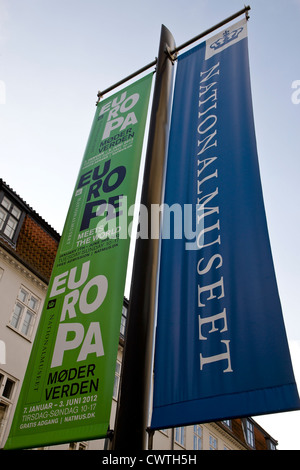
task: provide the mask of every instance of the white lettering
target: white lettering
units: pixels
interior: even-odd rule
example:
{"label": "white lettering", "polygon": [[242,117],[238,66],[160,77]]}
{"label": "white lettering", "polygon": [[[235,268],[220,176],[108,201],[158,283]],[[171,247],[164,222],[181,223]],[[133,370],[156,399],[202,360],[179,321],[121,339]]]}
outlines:
{"label": "white lettering", "polygon": [[108,121],[109,121],[113,118],[117,118],[118,114],[118,109],[119,111],[120,106],[116,106],[116,107],[110,110],[108,117]]}
{"label": "white lettering", "polygon": [[69,289],[74,289],[79,287],[84,284],[88,276],[90,261],[83,263],[81,273],[80,280],[76,282],[75,280],[77,268],[78,267],[72,268],[69,273],[68,271],[57,276],[54,279],[50,295],[50,298],[65,292],[65,287],[58,288],[64,285],[69,274],[68,282],[67,285]]}
{"label": "white lettering", "polygon": [[205,258],[200,259],[197,266],[197,271],[199,275],[201,275],[205,274],[211,270],[214,260],[219,258],[220,260],[220,262],[216,268],[217,269],[222,266],[223,262],[222,256],[218,254],[217,254],[213,256],[212,256],[209,261],[205,269],[200,270],[200,265],[204,259]]}
{"label": "white lettering", "polygon": [[85,283],[88,277],[88,276],[90,261],[83,263],[81,272],[81,276],[79,281],[75,282],[75,278],[77,269],[77,267],[72,268],[70,271],[68,282],[68,288],[71,289],[76,289],[78,288]]}
{"label": "white lettering", "polygon": [[[213,127],[214,127],[217,121],[217,116],[215,115],[211,115],[207,117],[199,124],[197,129],[199,134],[203,134],[207,132]],[[209,125],[208,126],[205,130],[202,130],[202,126],[210,119],[213,119],[213,122]]]}
{"label": "white lettering", "polygon": [[[90,314],[96,312],[102,304],[107,295],[108,287],[108,279],[103,275],[98,275],[94,277],[87,282],[89,271],[90,261],[82,263],[79,279],[76,281],[77,267],[72,268],[69,272],[65,272],[55,277],[51,292],[51,296],[57,295],[65,292],[66,288],[73,289],[65,295],[62,308],[60,322],[75,318],[81,314]],[[52,360],[51,367],[57,367],[63,364],[64,352],[76,349],[81,345],[81,347],[77,361],[85,360],[88,354],[96,353],[98,357],[104,355],[100,326],[98,322],[91,322],[88,327],[86,334],[85,331],[85,326],[80,323],[65,323],[59,325]]]}
{"label": "white lettering", "polygon": [[[204,244],[204,237],[205,233],[207,233],[216,229],[219,230],[220,230],[220,224],[218,219],[217,223],[210,227],[207,227],[200,231],[197,237],[197,245],[198,249],[202,249],[217,243],[220,244],[221,244],[221,239],[219,234],[217,238],[217,239],[212,242]],[[203,237],[203,240],[200,238]]]}
{"label": "white lettering", "polygon": [[119,105],[125,100],[127,94],[126,90],[125,92],[123,92],[121,96],[119,101],[118,102],[118,97],[114,98],[114,100],[112,102],[112,108],[114,108]]}
{"label": "white lettering", "polygon": [[[206,181],[214,177],[217,178],[218,178],[218,170],[216,170],[215,173],[211,174],[212,175],[207,176],[200,181],[197,181],[197,194],[201,194],[203,192],[200,190],[200,186]],[[199,170],[198,171],[199,173]]]}
{"label": "white lettering", "polygon": [[120,118],[117,118],[107,122],[105,128],[102,139],[103,140],[107,138],[109,138],[111,132],[115,129],[121,126],[124,120],[124,118],[122,117],[118,117]]}
{"label": "white lettering", "polygon": [[[199,103],[199,107],[203,104],[204,104],[211,99],[213,101],[217,100],[217,89],[215,89],[214,91],[213,89],[213,94],[211,95],[203,101],[200,100]],[[214,85],[216,85],[216,83],[212,84],[208,87],[210,88]],[[205,92],[203,93],[199,93],[199,97],[201,97]],[[200,91],[203,88],[209,88],[207,87],[201,87],[200,85]]]}
{"label": "white lettering", "polygon": [[[221,278],[218,282],[211,284],[207,286],[201,287],[198,284],[198,307],[203,307],[206,305],[205,304],[201,302],[201,294],[204,292],[209,292],[210,296],[205,300],[209,300],[216,299],[214,298],[220,299],[224,297],[224,288],[223,277],[221,277]],[[219,296],[214,295],[213,291],[218,288],[222,289],[221,290],[221,292]]]}
{"label": "white lettering", "polygon": [[[204,337],[201,330],[202,326],[208,323],[212,323],[212,328],[209,332],[209,334],[214,333],[212,332],[220,331],[220,333],[222,333],[228,330],[227,325],[226,309],[224,309],[222,313],[214,315],[210,317],[205,318],[201,318],[200,315],[198,316],[199,324],[199,339],[207,341],[207,337]],[[224,328],[221,330],[215,327],[215,322],[222,319],[224,322]]]}
{"label": "white lettering", "polygon": [[203,75],[207,75],[201,80],[201,84],[202,83],[208,80],[213,76],[215,75],[219,75],[220,72],[219,69],[218,70],[217,72],[213,73],[215,70],[215,69],[220,68],[219,67],[220,63],[219,62],[210,69],[204,72],[201,72],[200,74],[201,78]]}
{"label": "white lettering", "polygon": [[226,370],[223,370],[223,373],[233,372],[232,368],[231,367],[231,360],[230,356],[229,345],[230,341],[228,340],[222,340],[221,343],[225,344],[226,348],[226,353],[215,355],[216,356],[206,357],[206,358],[202,356],[202,353],[200,353],[200,370],[202,370],[205,364],[209,364],[223,360],[227,360],[228,362],[228,366]]}
{"label": "white lettering", "polygon": [[111,101],[109,102],[103,106],[102,107],[99,113],[99,116],[103,115],[106,112],[110,109]]}
{"label": "white lettering", "polygon": [[[203,95],[207,93],[213,86],[217,85],[217,82],[213,82],[215,83],[212,83],[208,85],[204,86],[200,86],[200,90],[199,96],[201,99],[202,95]],[[205,91],[200,91],[202,90],[203,90]]]}
{"label": "white lettering", "polygon": [[[209,108],[207,108],[204,112],[200,112],[199,110],[198,114],[198,118],[201,119],[201,117],[208,113],[211,109],[216,109],[217,107],[217,103],[216,103]],[[199,102],[199,107],[200,105],[205,103],[205,101],[203,102]]]}
{"label": "white lettering", "polygon": [[[198,316],[199,340],[208,343],[210,352],[212,346],[209,342],[212,334],[214,339],[213,344],[225,344],[226,352],[206,357],[200,352],[200,370],[202,371],[205,365],[227,360],[228,366],[223,372],[233,372],[231,368],[230,345],[230,339],[218,340],[228,331],[227,312],[225,307],[220,307],[221,299],[225,298],[224,279],[220,272],[220,280],[214,283],[215,277],[211,277],[210,269],[220,269],[223,265],[223,259],[221,255],[212,251],[207,262],[204,249],[208,247],[221,245],[221,237],[219,233],[215,236],[209,234],[215,230],[220,231],[220,223],[219,216],[220,210],[218,202],[219,188],[217,183],[214,190],[210,188],[214,181],[213,178],[218,179],[218,170],[211,171],[207,174],[206,169],[217,162],[218,157],[210,155],[218,148],[217,131],[218,116],[217,111],[218,85],[217,78],[220,74],[218,63],[206,71],[200,73],[198,109],[198,123],[197,127],[198,139],[198,156],[205,154],[206,159],[197,161],[197,201],[196,222],[198,230],[196,240],[196,249],[201,250],[201,258],[197,263],[197,275],[201,276],[198,282],[198,304],[199,312]],[[223,308],[222,313],[211,315],[215,311],[219,312]],[[207,206],[214,200],[214,207]],[[209,83],[211,77],[216,77],[213,82]],[[206,224],[207,220],[211,220],[211,224]],[[209,313],[204,310],[209,307]],[[210,215],[214,219],[208,219]]]}
{"label": "white lettering", "polygon": [[209,158],[202,161],[199,161],[199,159],[197,164],[199,168],[200,164],[203,164],[203,167],[199,170],[198,168],[197,173],[198,178],[202,172],[206,169],[206,167],[213,163],[216,159],[217,161],[217,157],[212,157],[214,158]]}
{"label": "white lettering", "polygon": [[139,99],[139,94],[135,93],[125,100],[122,104],[120,110],[121,113],[125,113],[126,112],[135,106]]}
{"label": "white lettering", "polygon": [[[58,330],[52,361],[51,368],[61,366],[63,361],[64,352],[68,350],[72,350],[77,348],[81,343],[83,339],[84,335],[84,328],[82,324],[78,323],[73,323],[71,324],[60,324]],[[67,340],[68,333],[75,333],[75,337],[71,340]]]}
{"label": "white lettering", "polygon": [[69,314],[69,318],[73,318],[76,317],[75,305],[77,302],[79,298],[79,290],[75,290],[65,296],[62,310],[61,317],[60,321],[64,321],[66,316],[67,311]]}
{"label": "white lettering", "polygon": [[137,124],[137,119],[133,111],[126,116],[126,117],[123,124],[122,125],[120,129],[120,131],[124,130],[127,127],[131,125]]}
{"label": "white lettering", "polygon": [[61,286],[65,284],[67,275],[68,275],[68,272],[65,272],[55,277],[53,283],[50,295],[50,298],[65,292],[65,287],[58,289]]}
{"label": "white lettering", "polygon": [[[104,355],[104,352],[100,327],[100,323],[92,322],[89,326],[88,330],[84,339],[85,332],[83,325],[79,323],[65,324],[60,324],[58,330],[57,337],[52,360],[51,368],[61,366],[63,361],[64,353],[67,351],[76,350],[82,343],[82,346],[77,361],[85,360],[88,354],[96,353],[97,357]],[[69,333],[73,336],[73,339],[68,339]]]}
{"label": "white lettering", "polygon": [[85,338],[79,355],[77,361],[87,360],[86,359],[89,354],[95,353],[97,357],[103,356],[104,354],[102,338],[100,328],[100,324],[96,322],[91,322]]}
{"label": "white lettering", "polygon": [[[92,279],[87,283],[82,291],[79,302],[79,305],[81,313],[87,314],[91,313],[95,311],[100,307],[104,300],[106,296],[108,288],[108,282],[106,277],[102,275],[98,275]],[[87,297],[90,290],[93,286],[97,286],[97,293],[96,297],[94,301],[88,304]]]}
{"label": "white lettering", "polygon": [[[134,107],[138,101],[140,96],[136,93],[126,98],[126,92],[121,95],[120,100],[116,98],[112,102],[110,102],[102,108],[99,114],[100,115],[104,114],[105,112],[109,111],[108,117],[102,138],[102,140],[108,139],[112,131],[118,128],[122,131],[126,129],[129,126],[134,125],[138,122],[134,112],[127,112]],[[126,117],[118,115],[121,114],[128,113]]]}
{"label": "white lettering", "polygon": [[[209,146],[208,145],[212,139],[212,138],[216,136],[217,132],[215,129],[214,133],[213,133],[206,137],[202,140],[198,140],[198,147],[200,147],[203,143],[204,141],[204,145],[197,155],[199,156],[200,155],[210,148],[213,147],[217,147],[217,140],[213,141],[215,142]],[[216,159],[216,158],[217,157],[213,158]],[[198,163],[199,165],[199,160]]]}

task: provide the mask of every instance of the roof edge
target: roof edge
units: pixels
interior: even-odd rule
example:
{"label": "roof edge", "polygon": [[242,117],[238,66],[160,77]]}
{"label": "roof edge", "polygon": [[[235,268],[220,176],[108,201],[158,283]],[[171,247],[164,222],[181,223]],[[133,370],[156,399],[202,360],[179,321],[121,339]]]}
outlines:
{"label": "roof edge", "polygon": [[38,220],[39,224],[45,229],[49,232],[49,234],[59,241],[61,237],[61,235],[41,216],[22,198],[1,178],[0,179],[0,189],[2,188],[4,189],[9,193],[16,199],[17,199],[20,204],[23,208],[25,210],[33,217]]}

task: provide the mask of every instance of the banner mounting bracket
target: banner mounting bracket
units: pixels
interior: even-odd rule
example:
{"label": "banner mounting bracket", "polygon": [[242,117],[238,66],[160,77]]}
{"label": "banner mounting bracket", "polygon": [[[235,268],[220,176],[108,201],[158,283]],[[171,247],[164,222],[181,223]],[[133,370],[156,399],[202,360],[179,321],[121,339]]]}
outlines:
{"label": "banner mounting bracket", "polygon": [[170,47],[168,46],[166,46],[165,52],[168,57],[171,61],[172,65],[174,65],[175,61],[176,61],[178,56],[176,52],[172,52]]}
{"label": "banner mounting bracket", "polygon": [[[212,27],[181,45],[177,47],[172,50],[170,49],[165,51],[172,62],[176,60],[178,55],[178,52],[188,46],[197,41],[233,20],[245,13],[247,21],[250,17],[247,12],[252,8],[249,6],[245,6],[243,9],[234,14]],[[95,106],[97,106],[102,97],[109,92],[131,79],[144,72],[152,67],[156,66],[157,62],[157,58],[147,65],[111,86],[101,92],[100,90],[97,95],[98,99]]]}
{"label": "banner mounting bracket", "polygon": [[245,16],[247,21],[249,21],[250,17],[249,12],[250,8],[251,7],[244,5],[245,9]]}

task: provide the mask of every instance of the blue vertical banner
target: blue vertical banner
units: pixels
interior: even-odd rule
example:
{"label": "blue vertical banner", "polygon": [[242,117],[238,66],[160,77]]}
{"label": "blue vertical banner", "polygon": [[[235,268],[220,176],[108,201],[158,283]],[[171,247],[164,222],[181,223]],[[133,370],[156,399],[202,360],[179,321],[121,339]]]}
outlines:
{"label": "blue vertical banner", "polygon": [[[251,95],[248,50],[247,23],[244,19],[179,57],[175,88],[166,179],[164,228],[162,236],[154,378],[153,429],[295,410],[300,408],[299,397],[293,372],[275,276],[264,207],[257,153]],[[167,216],[176,211],[174,231]],[[177,207],[181,208],[179,221]]]}

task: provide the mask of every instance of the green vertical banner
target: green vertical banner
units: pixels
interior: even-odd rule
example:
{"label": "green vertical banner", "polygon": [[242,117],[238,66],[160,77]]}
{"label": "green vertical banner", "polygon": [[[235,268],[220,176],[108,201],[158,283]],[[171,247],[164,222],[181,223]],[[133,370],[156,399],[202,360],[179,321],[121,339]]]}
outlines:
{"label": "green vertical banner", "polygon": [[128,210],[135,202],[136,192],[152,78],[152,73],[98,104],[91,131],[71,202],[54,266],[42,314],[8,439],[4,449],[22,449],[105,437],[109,426],[116,360],[130,240]]}

